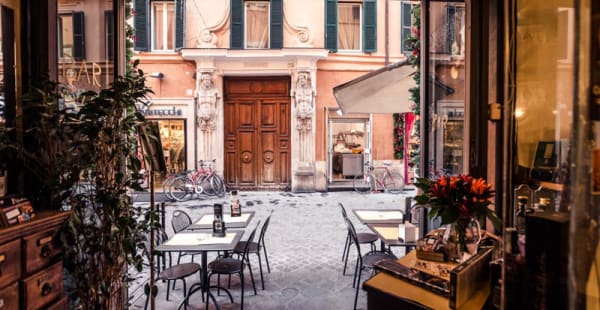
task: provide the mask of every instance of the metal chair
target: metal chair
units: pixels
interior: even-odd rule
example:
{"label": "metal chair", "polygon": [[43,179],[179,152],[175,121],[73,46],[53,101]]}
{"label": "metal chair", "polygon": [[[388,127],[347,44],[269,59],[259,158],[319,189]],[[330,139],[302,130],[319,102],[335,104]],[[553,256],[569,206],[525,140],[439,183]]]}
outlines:
{"label": "metal chair", "polygon": [[[167,268],[164,263],[166,259],[165,253],[154,253],[157,259],[156,266],[150,266],[150,268],[155,268],[158,273],[156,281],[162,280],[167,282],[167,288],[166,299],[169,300],[170,286],[171,281],[175,282],[180,279],[183,283],[183,291],[184,297],[186,296],[187,286],[185,278],[201,271],[201,266],[196,263],[185,263],[172,266],[170,261]],[[156,231],[155,244],[156,247],[168,239],[168,235],[161,229]],[[148,239],[145,243],[146,249],[144,249],[145,254],[149,256],[150,246],[150,242]],[[144,309],[147,308],[152,288],[146,300]],[[161,266],[161,260],[163,260],[162,269]]]}
{"label": "metal chair", "polygon": [[[175,210],[172,217],[171,222],[174,233],[177,233],[184,230],[192,224],[191,218],[185,211],[179,210]],[[182,256],[191,255],[191,261],[194,262],[194,256],[199,254],[195,253],[179,252],[177,262],[179,264]]]}
{"label": "metal chair", "polygon": [[[255,295],[257,294],[251,266],[248,262],[249,261],[248,257],[250,245],[253,242],[256,231],[260,223],[260,221],[250,234],[241,257],[238,259],[230,257],[218,257],[208,265],[210,270],[208,278],[209,283],[212,276],[216,273],[219,277],[219,286],[220,284],[220,275],[227,275],[238,274],[240,278],[241,294],[241,310],[243,310],[244,298],[244,289],[245,285],[244,276],[244,270],[247,265],[248,267]],[[231,296],[227,290],[225,291]]]}
{"label": "metal chair", "polygon": [[363,269],[368,268],[374,271],[373,267],[375,263],[379,261],[388,259],[392,260],[396,260],[398,258],[396,256],[390,253],[374,251],[369,252],[364,255],[361,254],[360,246],[356,231],[351,221],[347,217],[345,220],[352,241],[355,245],[357,253],[357,257],[356,261],[354,277],[353,282],[353,287],[356,287],[356,290],[354,302],[354,309],[356,309],[358,294],[360,283],[361,274]]}
{"label": "metal chair", "polygon": [[[377,235],[373,233],[357,233],[357,236],[359,244],[370,244],[371,248],[371,251],[376,251],[375,243],[378,239]],[[342,259],[344,262],[343,275],[345,275],[345,271],[347,266],[348,256],[353,241],[348,231],[347,236],[345,243]],[[338,203],[341,209],[344,220],[349,220],[345,208],[342,203]]]}
{"label": "metal chair", "polygon": [[264,291],[264,280],[262,266],[261,253],[261,249],[263,250],[265,259],[267,266],[268,273],[270,273],[270,268],[268,260],[267,251],[265,245],[264,238],[269,225],[271,216],[273,212],[272,210],[270,214],[265,221],[260,231],[258,242],[254,242],[242,241],[238,242],[233,252],[235,254],[241,255],[249,242],[249,253],[256,254],[258,257],[259,267],[261,279],[261,286]]}

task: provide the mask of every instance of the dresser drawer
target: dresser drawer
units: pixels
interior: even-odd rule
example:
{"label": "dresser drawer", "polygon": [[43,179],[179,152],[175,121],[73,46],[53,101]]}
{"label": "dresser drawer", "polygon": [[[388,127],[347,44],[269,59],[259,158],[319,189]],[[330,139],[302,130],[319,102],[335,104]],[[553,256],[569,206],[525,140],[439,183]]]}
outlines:
{"label": "dresser drawer", "polygon": [[64,296],[58,300],[47,307],[45,310],[64,310],[68,309],[68,297],[66,296]]}
{"label": "dresser drawer", "polygon": [[14,282],[14,283],[0,290],[0,309],[5,310],[18,310],[19,308],[18,282]]}
{"label": "dresser drawer", "polygon": [[13,241],[0,245],[0,287],[3,287],[14,281],[18,280],[21,275],[21,260],[20,239],[18,239]]}
{"label": "dresser drawer", "polygon": [[31,276],[23,280],[22,291],[23,295],[24,309],[37,309],[47,304],[63,294],[63,284],[62,277],[63,273],[62,262],[59,262],[54,265]]}
{"label": "dresser drawer", "polygon": [[28,236],[23,238],[24,254],[25,255],[24,259],[26,263],[25,270],[26,274],[30,274],[44,267],[48,266],[57,255],[61,253],[61,249],[56,246],[55,239],[56,229],[51,229]]}

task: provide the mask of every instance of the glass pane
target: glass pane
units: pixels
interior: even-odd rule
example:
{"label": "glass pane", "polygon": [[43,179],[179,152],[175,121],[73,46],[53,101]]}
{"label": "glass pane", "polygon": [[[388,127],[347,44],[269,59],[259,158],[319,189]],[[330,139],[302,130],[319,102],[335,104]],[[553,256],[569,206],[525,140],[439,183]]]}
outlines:
{"label": "glass pane", "polygon": [[340,3],[338,6],[338,48],[341,50],[361,50],[361,8],[360,4],[344,4]]}
{"label": "glass pane", "polygon": [[175,48],[174,44],[175,40],[175,9],[173,4],[167,4],[167,21],[166,28],[167,50],[174,50]]}
{"label": "glass pane", "polygon": [[447,174],[454,175],[466,172],[465,162],[466,150],[464,121],[465,113],[465,84],[464,33],[465,21],[464,14],[465,10],[464,3],[448,2],[431,2],[429,15],[431,31],[429,35],[430,49],[428,57],[429,67],[427,87],[430,94],[429,101],[429,137],[432,145],[429,149],[429,158],[428,171],[430,177],[438,174]]}
{"label": "glass pane", "polygon": [[164,11],[163,12],[164,4],[162,3],[153,3],[153,23],[154,27],[153,32],[153,50],[165,50],[164,41]]}
{"label": "glass pane", "polygon": [[516,66],[516,106],[515,110],[517,141],[518,148],[517,153],[518,169],[515,180],[516,184],[527,183],[531,180],[544,182],[561,183],[564,177],[560,169],[566,162],[569,145],[568,140],[571,134],[575,76],[573,64],[574,36],[574,1],[554,0],[518,0],[517,5]]}
{"label": "glass pane", "polygon": [[246,25],[245,30],[246,48],[268,48],[269,44],[269,2],[245,2],[246,14]]}
{"label": "glass pane", "polygon": [[[71,107],[78,107],[77,95],[89,90],[98,91],[109,86],[113,80],[115,71],[113,59],[108,59],[107,55],[119,55],[114,53],[108,53],[108,49],[113,49],[118,35],[106,35],[109,30],[106,20],[108,15],[116,16],[112,10],[113,6],[113,0],[94,0],[75,2],[68,0],[58,0],[57,6],[58,22],[57,36],[59,49],[58,72],[58,81],[64,85],[64,104]],[[80,47],[86,57],[81,60],[75,60],[72,55],[76,45]],[[75,20],[80,20],[85,24],[80,26],[74,25],[74,14],[82,14],[80,18]],[[117,27],[116,32],[124,31],[124,27]]]}

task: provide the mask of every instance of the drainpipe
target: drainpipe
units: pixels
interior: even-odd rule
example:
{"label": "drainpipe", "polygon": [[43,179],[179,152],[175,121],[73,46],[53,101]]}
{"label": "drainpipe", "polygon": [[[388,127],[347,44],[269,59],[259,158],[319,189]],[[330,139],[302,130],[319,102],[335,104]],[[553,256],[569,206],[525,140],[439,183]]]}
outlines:
{"label": "drainpipe", "polygon": [[385,32],[385,63],[386,67],[389,63],[389,0],[385,0],[385,28],[384,26]]}

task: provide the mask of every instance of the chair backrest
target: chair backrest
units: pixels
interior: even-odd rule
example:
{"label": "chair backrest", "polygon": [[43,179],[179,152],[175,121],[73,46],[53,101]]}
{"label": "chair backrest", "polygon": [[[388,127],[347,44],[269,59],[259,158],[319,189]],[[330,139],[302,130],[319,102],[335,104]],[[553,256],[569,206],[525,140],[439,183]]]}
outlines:
{"label": "chair backrest", "polygon": [[[247,241],[245,244],[244,250],[242,254],[242,258],[241,260],[243,265],[245,261],[246,261],[248,255],[249,249],[250,244],[254,241],[255,234],[257,229],[260,224],[260,220],[259,220],[256,226],[252,231],[249,236]],[[242,265],[242,269],[243,269],[243,267]]]}
{"label": "chair backrest", "polygon": [[269,216],[268,216],[263,225],[260,232],[258,243],[260,245],[264,244],[264,237],[267,229],[270,222],[271,216],[273,212],[272,210]]}
{"label": "chair backrest", "polygon": [[177,233],[183,230],[189,226],[190,226],[192,222],[190,216],[184,211],[180,210],[176,210],[173,212],[173,216],[171,222],[174,233]]}
{"label": "chair backrest", "polygon": [[[160,228],[151,231],[154,235],[154,249],[159,245],[168,240],[168,237],[166,233],[162,228]],[[144,243],[143,255],[149,260],[151,248],[150,245],[150,234],[149,232]],[[153,267],[159,267],[158,270],[160,270],[161,263],[160,262],[161,260],[165,260],[165,263],[162,264],[164,267],[166,263],[166,256],[164,252],[156,252],[152,254],[155,256],[157,265]]]}
{"label": "chair backrest", "polygon": [[358,259],[362,259],[362,255],[360,249],[360,244],[357,235],[356,231],[353,224],[350,220],[349,218],[345,218],[346,225],[348,229],[348,231],[352,239],[352,243],[355,245],[358,255]]}
{"label": "chair backrest", "polygon": [[342,214],[345,220],[346,219],[348,218],[347,213],[345,209],[345,208],[342,203],[338,203],[339,207],[340,206]]}

